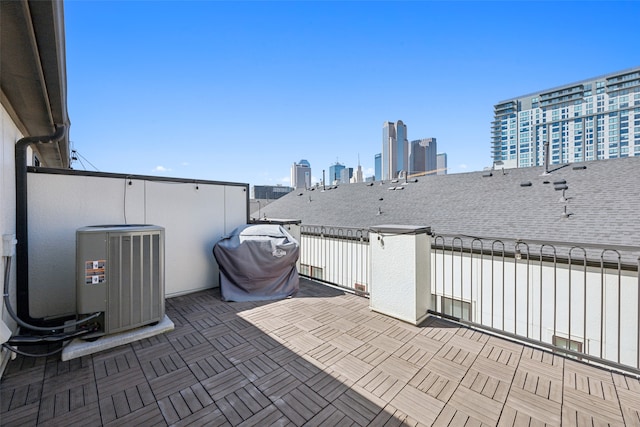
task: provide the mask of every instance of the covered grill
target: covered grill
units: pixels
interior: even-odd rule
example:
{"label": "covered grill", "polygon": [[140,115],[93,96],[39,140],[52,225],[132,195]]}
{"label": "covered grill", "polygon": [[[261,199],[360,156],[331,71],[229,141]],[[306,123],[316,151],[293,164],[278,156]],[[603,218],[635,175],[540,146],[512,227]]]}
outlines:
{"label": "covered grill", "polygon": [[299,255],[299,243],[280,225],[266,224],[242,225],[235,229],[230,235],[226,236],[214,246],[213,253],[220,270],[220,285],[222,299],[226,301],[255,301],[280,299],[295,295],[299,288],[299,277],[295,266]]}

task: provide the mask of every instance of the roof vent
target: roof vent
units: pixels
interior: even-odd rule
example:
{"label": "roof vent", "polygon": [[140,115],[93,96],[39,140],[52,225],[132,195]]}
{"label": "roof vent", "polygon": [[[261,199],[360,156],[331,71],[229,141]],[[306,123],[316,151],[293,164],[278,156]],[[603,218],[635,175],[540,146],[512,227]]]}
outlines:
{"label": "roof vent", "polygon": [[550,184],[550,181],[546,180],[545,181],[544,179],[543,184]]}
{"label": "roof vent", "polygon": [[520,186],[523,187],[531,187],[532,185],[533,184],[529,181],[524,181],[526,182],[521,182]]}
{"label": "roof vent", "polygon": [[383,201],[384,200],[381,196],[379,199],[379,201]]}
{"label": "roof vent", "polygon": [[368,186],[373,186],[374,184],[375,183],[371,182],[366,185]]}
{"label": "roof vent", "polygon": [[566,190],[568,189],[568,185],[564,184],[555,184],[554,182],[554,190],[558,191],[562,190]]}
{"label": "roof vent", "polygon": [[493,175],[491,171],[485,171],[484,173],[483,171],[482,177],[492,177]]}
{"label": "roof vent", "polygon": [[553,182],[554,186],[560,185],[562,184],[566,184],[566,180],[562,179],[560,180],[558,180]]}
{"label": "roof vent", "polygon": [[398,179],[394,179],[390,182],[393,183],[397,183],[400,181]]}
{"label": "roof vent", "polygon": [[583,165],[581,166],[575,166],[571,169],[576,170],[580,170],[587,169],[587,166]]}
{"label": "roof vent", "polygon": [[573,214],[574,213],[568,213],[567,211],[567,207],[565,204],[564,209],[561,215],[562,218],[566,218],[566,219],[570,218]]}

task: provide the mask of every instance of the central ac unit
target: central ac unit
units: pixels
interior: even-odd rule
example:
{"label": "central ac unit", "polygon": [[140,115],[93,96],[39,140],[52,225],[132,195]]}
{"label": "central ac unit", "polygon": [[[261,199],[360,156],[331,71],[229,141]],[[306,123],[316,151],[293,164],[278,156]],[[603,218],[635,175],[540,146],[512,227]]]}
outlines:
{"label": "central ac unit", "polygon": [[85,336],[90,338],[123,331],[158,322],[164,317],[165,312],[164,299],[164,228],[153,225],[101,225],[79,228],[76,233],[76,277],[77,311],[79,319],[98,312],[104,313],[97,318],[98,332]]}

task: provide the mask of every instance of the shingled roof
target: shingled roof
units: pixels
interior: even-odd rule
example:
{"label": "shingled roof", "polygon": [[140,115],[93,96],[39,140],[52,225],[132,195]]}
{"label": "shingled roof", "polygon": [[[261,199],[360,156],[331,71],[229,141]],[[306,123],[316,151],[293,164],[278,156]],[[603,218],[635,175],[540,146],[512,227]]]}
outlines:
{"label": "shingled roof", "polygon": [[[623,158],[552,166],[549,174],[544,174],[544,167],[537,167],[420,177],[417,182],[385,182],[346,184],[331,189],[297,190],[262,208],[260,213],[267,218],[281,218],[301,220],[301,224],[366,228],[377,225],[392,224],[430,226],[434,232],[489,237],[501,237],[615,245],[640,245],[640,157]],[[562,180],[567,187],[563,201]]]}

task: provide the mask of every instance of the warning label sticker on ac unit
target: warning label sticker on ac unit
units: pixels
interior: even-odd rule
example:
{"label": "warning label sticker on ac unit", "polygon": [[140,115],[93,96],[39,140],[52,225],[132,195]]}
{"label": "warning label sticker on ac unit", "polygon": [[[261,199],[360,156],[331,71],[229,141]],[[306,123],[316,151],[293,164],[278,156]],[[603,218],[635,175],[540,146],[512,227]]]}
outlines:
{"label": "warning label sticker on ac unit", "polygon": [[106,260],[92,260],[88,261],[85,261],[85,284],[90,285],[96,285],[105,282],[105,272]]}

